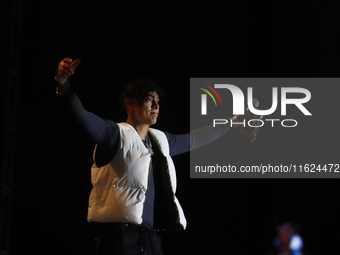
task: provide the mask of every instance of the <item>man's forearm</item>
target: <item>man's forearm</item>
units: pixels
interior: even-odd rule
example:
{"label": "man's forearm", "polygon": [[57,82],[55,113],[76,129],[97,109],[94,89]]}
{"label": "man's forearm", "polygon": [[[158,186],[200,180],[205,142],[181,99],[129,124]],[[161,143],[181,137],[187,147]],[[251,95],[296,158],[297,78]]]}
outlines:
{"label": "man's forearm", "polygon": [[230,129],[230,121],[228,124],[222,125],[216,125],[214,128],[212,125],[197,129],[191,132],[190,133],[190,150],[193,150],[210,143],[217,139],[228,132]]}

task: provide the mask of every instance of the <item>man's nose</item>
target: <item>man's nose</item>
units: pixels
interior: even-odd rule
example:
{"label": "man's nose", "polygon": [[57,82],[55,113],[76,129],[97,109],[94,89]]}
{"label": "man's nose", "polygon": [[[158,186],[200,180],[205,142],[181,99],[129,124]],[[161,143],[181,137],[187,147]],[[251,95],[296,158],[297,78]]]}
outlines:
{"label": "man's nose", "polygon": [[159,103],[155,100],[153,100],[152,108],[154,108],[158,109],[159,107]]}

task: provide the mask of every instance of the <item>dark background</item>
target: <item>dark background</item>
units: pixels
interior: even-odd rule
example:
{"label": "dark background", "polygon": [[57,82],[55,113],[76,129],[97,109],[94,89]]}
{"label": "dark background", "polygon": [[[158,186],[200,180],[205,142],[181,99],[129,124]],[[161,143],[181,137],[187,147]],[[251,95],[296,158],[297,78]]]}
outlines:
{"label": "dark background", "polygon": [[[21,60],[14,195],[12,234],[12,254],[92,254],[92,239],[89,227],[86,221],[88,196],[91,189],[90,170],[94,145],[74,124],[54,93],[53,75],[58,63],[65,57],[80,58],[82,62],[71,81],[86,109],[102,117],[120,122],[127,118],[117,101],[120,90],[128,82],[138,77],[147,76],[153,78],[168,92],[161,103],[161,112],[156,128],[173,133],[185,133],[189,131],[189,77],[339,77],[339,2],[335,1],[251,1],[195,4],[175,3],[150,4],[142,3],[113,3],[105,1],[32,1],[24,3],[21,45]],[[277,225],[289,221],[301,226],[301,233],[304,239],[305,254],[338,254],[339,227],[338,208],[339,179],[272,179],[268,180],[250,179],[220,179],[198,180],[189,178],[189,153],[174,158],[178,174],[178,197],[184,209],[188,222],[187,231],[164,235],[164,250],[169,254],[270,254]],[[326,153],[319,156],[321,160],[330,159],[325,163],[339,163],[337,156],[339,136],[335,128],[325,124],[320,129],[320,135],[326,139],[318,140]],[[276,141],[278,147],[284,138],[272,133],[258,138],[262,149],[267,141]],[[314,99],[331,105],[337,101],[339,89],[334,88],[334,93]],[[309,140],[303,145],[303,139],[293,144],[306,151]],[[236,153],[232,157],[247,157]]]}

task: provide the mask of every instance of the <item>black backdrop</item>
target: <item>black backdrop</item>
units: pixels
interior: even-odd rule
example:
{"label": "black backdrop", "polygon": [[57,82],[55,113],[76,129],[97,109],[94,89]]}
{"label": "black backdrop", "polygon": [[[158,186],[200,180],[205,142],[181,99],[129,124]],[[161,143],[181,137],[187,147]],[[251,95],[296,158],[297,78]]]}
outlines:
{"label": "black backdrop", "polygon": [[[164,3],[160,4],[91,2],[81,1],[33,1],[24,3],[21,57],[18,127],[12,235],[12,253],[59,254],[92,254],[92,237],[86,220],[88,196],[91,188],[90,171],[94,144],[77,129],[54,93],[53,76],[56,66],[64,57],[81,58],[82,62],[71,81],[86,109],[102,117],[123,122],[126,117],[116,100],[123,85],[137,77],[148,76],[153,78],[164,87],[167,93],[161,104],[161,113],[156,128],[173,133],[185,133],[189,131],[189,77],[339,77],[338,47],[339,43],[338,32],[340,19],[338,15],[340,4],[335,1],[298,1],[227,2],[219,5],[211,3],[207,4]],[[178,196],[185,211],[188,222],[187,231],[164,235],[164,247],[168,254],[266,254],[272,247],[276,226],[287,221],[301,225],[305,244],[305,254],[337,254],[338,229],[339,225],[337,202],[339,180],[279,179],[266,180],[242,179],[233,180],[227,179],[199,180],[189,178],[189,153],[174,158],[178,174]],[[333,153],[333,160],[337,158],[336,148],[328,148],[336,145],[339,139],[335,138],[330,144],[324,144],[327,150]],[[337,99],[335,90],[332,100]],[[328,133],[326,128],[319,131]]]}

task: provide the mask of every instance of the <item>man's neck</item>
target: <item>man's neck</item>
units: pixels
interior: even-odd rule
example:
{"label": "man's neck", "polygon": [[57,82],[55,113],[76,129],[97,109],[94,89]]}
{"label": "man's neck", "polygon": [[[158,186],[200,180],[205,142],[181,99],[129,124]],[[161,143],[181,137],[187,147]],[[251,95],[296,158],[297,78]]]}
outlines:
{"label": "man's neck", "polygon": [[139,124],[128,119],[127,122],[129,124],[133,126],[142,140],[145,140],[146,138],[147,133],[149,129],[149,125],[145,124]]}
{"label": "man's neck", "polygon": [[147,125],[137,125],[139,126],[134,126],[134,127],[142,140],[146,140],[146,136],[149,129],[149,126]]}

